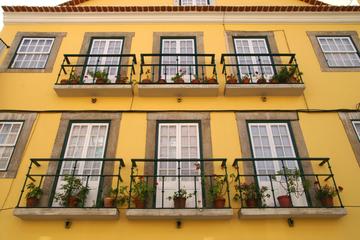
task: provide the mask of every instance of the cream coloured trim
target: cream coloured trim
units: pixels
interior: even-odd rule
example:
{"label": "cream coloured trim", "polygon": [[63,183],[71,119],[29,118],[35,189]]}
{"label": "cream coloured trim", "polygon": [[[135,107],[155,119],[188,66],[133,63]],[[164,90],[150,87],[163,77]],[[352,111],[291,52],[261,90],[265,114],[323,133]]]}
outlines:
{"label": "cream coloured trim", "polygon": [[288,12],[284,13],[280,12],[266,13],[241,13],[205,12],[181,12],[177,13],[173,12],[161,12],[147,13],[139,12],[135,14],[133,13],[77,13],[22,13],[6,12],[4,15],[4,23],[52,23],[138,23],[222,23],[360,23],[360,14],[356,13],[348,13],[342,12],[338,13],[332,12],[303,12],[299,13],[295,12]]}

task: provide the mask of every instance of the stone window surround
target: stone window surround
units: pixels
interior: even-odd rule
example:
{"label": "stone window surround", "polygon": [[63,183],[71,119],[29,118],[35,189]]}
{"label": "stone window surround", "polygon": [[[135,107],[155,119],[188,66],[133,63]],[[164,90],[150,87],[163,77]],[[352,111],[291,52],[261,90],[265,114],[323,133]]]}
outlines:
{"label": "stone window surround", "polygon": [[[57,134],[52,151],[51,158],[57,159],[61,158],[62,153],[66,143],[66,137],[69,132],[71,122],[82,121],[92,122],[93,121],[109,121],[109,125],[106,149],[105,154],[105,158],[115,158],[121,119],[121,113],[109,113],[87,112],[75,112],[73,113],[63,113],[61,117],[60,123]],[[42,196],[40,206],[46,206],[49,202],[51,191],[53,190],[54,182],[52,177],[48,177],[50,178],[45,178],[44,183],[42,188],[44,192]],[[104,174],[113,174],[114,168],[114,162],[105,162],[103,168]],[[55,174],[59,167],[59,162],[50,162],[48,167],[47,174]],[[104,184],[105,188],[110,188],[112,179],[105,179]],[[107,193],[107,189],[103,189],[103,193]]]}
{"label": "stone window surround", "polygon": [[[226,40],[228,53],[232,54],[236,53],[235,48],[234,38],[239,37],[239,38],[243,37],[250,38],[248,37],[261,38],[265,38],[268,45],[269,54],[270,53],[279,53],[275,38],[274,32],[272,31],[226,31]],[[237,67],[231,67],[231,73],[237,75],[237,71],[238,71]],[[235,59],[231,57],[230,62],[230,64],[237,64]],[[275,58],[274,61],[276,63],[280,63],[278,58]]]}
{"label": "stone window surround", "polygon": [[[80,54],[87,54],[90,52],[90,48],[91,44],[93,38],[122,38],[123,40],[122,50],[121,54],[130,54],[132,39],[135,35],[135,33],[133,32],[86,32],[85,31],[83,40],[80,51]],[[121,68],[121,73],[120,71],[121,76],[127,76],[128,69],[127,67],[125,68]],[[126,64],[129,59],[130,58],[121,58],[120,60],[120,64]],[[77,64],[80,65],[84,64],[86,58],[79,58]],[[82,68],[78,70],[82,73]],[[79,75],[81,75],[80,72]]]}
{"label": "stone window surround", "polygon": [[[183,37],[195,38],[195,52],[198,53],[205,53],[204,46],[204,36],[203,32],[154,32],[153,35],[153,47],[152,52],[155,53],[161,53],[161,40],[164,38],[168,37],[175,38],[173,37],[185,38]],[[152,64],[159,64],[160,58],[153,57],[152,60]],[[158,74],[159,76],[159,70],[155,68],[154,78],[155,80],[159,79]],[[198,59],[198,63],[204,63],[204,59],[199,57]],[[206,76],[206,67],[204,70],[204,76]]]}
{"label": "stone window surround", "polygon": [[[63,39],[68,34],[64,32],[17,32],[5,58],[3,62],[0,67],[0,72],[19,73],[49,73],[53,71],[53,67],[57,57]],[[12,69],[10,66],[15,56],[20,43],[24,37],[51,37],[55,38],[53,44],[52,48],[49,55],[45,68],[39,69]]]}
{"label": "stone window surround", "polygon": [[360,48],[360,42],[358,34],[356,31],[308,31],[306,32],[309,38],[313,48],[316,56],[320,65],[320,70],[323,72],[358,72],[360,71],[360,67],[329,67],[326,60],[319,43],[318,42],[317,37],[320,36],[345,36],[350,37],[354,45],[359,52]]}
{"label": "stone window surround", "polygon": [[[252,158],[250,139],[247,125],[248,121],[262,121],[266,122],[271,121],[283,121],[289,123],[290,131],[292,135],[293,144],[295,148],[295,151],[298,155],[298,157],[303,158],[309,157],[303,134],[302,133],[299,121],[298,114],[295,112],[288,112],[284,113],[274,112],[236,112],[236,118],[240,143],[242,155],[243,158]],[[252,161],[247,163],[242,163],[244,174],[252,174],[255,172]],[[312,174],[313,170],[310,162],[306,161],[301,163],[301,167],[305,173]],[[315,196],[315,192],[313,188],[309,189],[310,196],[312,203],[317,203]],[[253,181],[253,179],[247,177],[245,181],[249,182]],[[311,186],[315,180],[316,179],[311,179]]]}
{"label": "stone window surround", "polygon": [[7,169],[6,171],[0,171],[0,178],[15,178],[17,174],[18,169],[21,163],[22,157],[27,144],[31,133],[33,128],[33,125],[37,116],[37,113],[28,113],[19,112],[15,113],[0,113],[0,121],[23,121],[23,125],[18,137],[16,144]]}
{"label": "stone window surround", "polygon": [[339,112],[339,116],[341,120],[350,143],[359,166],[360,168],[360,142],[355,129],[354,128],[352,121],[360,120],[360,113],[358,112]]}
{"label": "stone window surround", "polygon": [[[202,153],[201,155],[203,159],[212,158],[212,145],[211,140],[210,117],[210,112],[194,112],[188,113],[184,112],[158,113],[148,113],[147,116],[146,144],[145,159],[156,159],[156,150],[155,148],[157,140],[156,132],[158,121],[165,122],[167,121],[172,122],[180,121],[179,122],[185,121],[192,122],[200,122],[200,126],[201,132],[200,134],[201,138],[201,147]],[[145,163],[144,168],[144,173],[147,175],[154,175],[154,163]],[[213,173],[214,167],[212,162],[205,162],[204,167],[204,171],[207,173]],[[206,200],[209,201],[208,197],[207,195]],[[152,200],[148,201],[152,203]],[[208,186],[208,183],[205,184]]]}

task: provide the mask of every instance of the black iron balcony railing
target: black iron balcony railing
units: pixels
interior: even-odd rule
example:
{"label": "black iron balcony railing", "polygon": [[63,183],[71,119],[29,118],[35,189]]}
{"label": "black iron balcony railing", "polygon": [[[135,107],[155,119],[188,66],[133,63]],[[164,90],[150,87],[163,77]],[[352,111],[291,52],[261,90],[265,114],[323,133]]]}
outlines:
{"label": "black iron balcony railing", "polygon": [[215,54],[167,54],[141,54],[141,64],[140,75],[141,83],[154,84],[160,83],[165,83],[169,84],[173,83],[192,84],[199,84],[203,83],[212,84],[217,84],[217,76],[215,58]]}
{"label": "black iron balcony railing", "polygon": [[[95,208],[99,208],[103,207],[103,199],[111,189],[118,189],[122,179],[120,174],[121,170],[125,165],[122,159],[108,158],[91,158],[75,159],[71,158],[47,159],[40,159],[36,158],[31,160],[17,205],[18,208],[61,208],[66,207]],[[116,199],[118,194],[116,191],[114,198]]]}
{"label": "black iron balcony railing", "polygon": [[294,54],[222,54],[221,59],[221,64],[223,64],[223,68],[222,72],[225,76],[227,84],[234,84],[238,83],[243,84],[303,84],[302,75],[300,71]]}
{"label": "black iron balcony railing", "polygon": [[92,84],[131,84],[133,80],[133,76],[135,72],[136,56],[133,54],[65,54],[57,79],[56,84],[75,84],[73,85],[83,84],[87,85]]}
{"label": "black iron balcony railing", "polygon": [[[158,209],[185,208],[193,209],[204,208],[231,208],[228,177],[226,159],[133,159],[130,180],[129,203],[129,208],[149,208]],[[175,194],[179,194],[182,193],[187,198],[185,206],[181,207],[177,206]]]}
{"label": "black iron balcony railing", "polygon": [[344,207],[339,193],[343,188],[337,185],[332,171],[329,158],[241,158],[234,161],[233,166],[236,170],[235,185],[235,190],[243,208],[248,208],[255,207],[259,208],[263,207],[270,208],[288,207],[299,208],[310,208],[325,207],[329,208],[338,207]]}

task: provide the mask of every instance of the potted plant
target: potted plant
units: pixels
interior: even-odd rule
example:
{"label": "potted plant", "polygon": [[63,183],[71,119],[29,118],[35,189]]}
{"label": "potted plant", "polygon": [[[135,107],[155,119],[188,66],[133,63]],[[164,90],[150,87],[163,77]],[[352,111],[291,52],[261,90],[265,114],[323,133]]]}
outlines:
{"label": "potted plant", "polygon": [[107,208],[115,207],[115,205],[121,205],[125,204],[128,198],[127,191],[127,186],[121,186],[118,188],[110,188],[108,194],[104,197],[103,201],[104,203],[104,207]]}
{"label": "potted plant", "polygon": [[209,190],[210,195],[213,201],[213,204],[214,208],[224,208],[225,204],[226,201],[224,197],[225,193],[226,193],[224,187],[225,189],[226,181],[226,177],[215,176],[213,179],[213,181],[210,189]]}
{"label": "potted plant", "polygon": [[187,192],[185,189],[181,188],[178,191],[174,192],[173,196],[171,197],[170,195],[168,198],[169,200],[173,200],[174,202],[174,208],[177,209],[184,209],[186,206],[186,199],[192,197],[192,194]]}
{"label": "potted plant", "polygon": [[201,82],[201,78],[199,78],[197,74],[195,74],[193,75],[194,79],[191,80],[191,83],[194,84],[200,84]]}
{"label": "potted plant", "polygon": [[[277,171],[277,175],[272,176],[272,180],[279,183],[279,185],[288,193],[285,195],[281,195],[277,197],[278,201],[279,201],[280,207],[285,207],[287,208],[292,207],[291,196],[291,194],[298,198],[305,193],[305,190],[308,189],[309,183],[310,182],[306,180],[302,181],[301,176],[300,170],[298,169],[290,169],[286,167],[283,170]],[[280,181],[278,178],[276,177],[280,177]]]}
{"label": "potted plant", "polygon": [[146,77],[147,78],[142,79],[142,81],[140,82],[145,83],[152,83],[152,82],[149,75],[151,73],[150,69],[147,69],[146,73],[145,71]]}
{"label": "potted plant", "polygon": [[43,193],[42,189],[38,186],[37,186],[32,182],[27,185],[26,184],[26,189],[27,187],[28,191],[26,195],[26,207],[35,207],[38,205],[39,201],[40,198]]}
{"label": "potted plant", "polygon": [[[283,84],[290,83],[290,84],[299,83],[299,80],[295,75],[297,69],[294,65],[290,67],[289,68],[285,66],[280,69],[277,74],[274,75],[270,81],[272,83],[279,83]],[[299,71],[298,75],[302,75],[301,71],[300,73]]]}
{"label": "potted plant", "polygon": [[239,185],[235,185],[235,188],[238,192],[235,194],[234,199],[237,200],[241,199],[241,200],[245,201],[247,207],[252,208],[258,207],[262,207],[266,206],[264,202],[265,198],[269,198],[271,194],[267,193],[268,189],[265,185],[260,188],[254,183],[242,183]]}
{"label": "potted plant", "polygon": [[55,200],[60,202],[61,205],[65,207],[76,207],[83,206],[85,202],[88,193],[90,189],[89,187],[83,185],[81,179],[78,178],[74,176],[66,176],[65,175],[64,180],[65,183],[61,185],[60,190],[60,192],[56,193],[55,196]]}
{"label": "potted plant", "polygon": [[244,74],[241,79],[241,83],[244,84],[249,84],[251,81],[251,79],[248,74]]}
{"label": "potted plant", "polygon": [[104,84],[108,83],[109,79],[108,78],[108,73],[105,69],[101,71],[89,72],[89,73],[92,78],[95,78],[95,83],[98,84]]}
{"label": "potted plant", "polygon": [[165,84],[166,82],[166,80],[164,79],[159,79],[158,82],[160,84]]}
{"label": "potted plant", "polygon": [[124,77],[118,76],[116,80],[116,83],[119,84],[126,84],[128,80],[128,78],[126,75],[125,77],[123,76]]}
{"label": "potted plant", "polygon": [[137,182],[134,178],[133,181],[132,188],[131,190],[133,194],[132,196],[132,200],[135,205],[136,208],[145,208],[146,204],[146,201],[148,197],[154,189],[154,187],[146,182],[143,177],[140,177],[140,178]]}
{"label": "potted plant", "polygon": [[77,73],[73,72],[72,73],[70,76],[69,80],[70,84],[79,84],[80,82],[80,77]]}
{"label": "potted plant", "polygon": [[237,83],[237,79],[236,79],[235,75],[231,74],[227,76],[226,79],[226,83],[229,84],[236,84]]}
{"label": "potted plant", "polygon": [[256,83],[261,84],[266,84],[267,82],[263,74],[259,74],[258,72],[255,72],[255,76],[254,74],[256,81]]}
{"label": "potted plant", "polygon": [[212,76],[208,78],[209,77],[205,77],[205,81],[203,82],[210,84],[217,84],[217,80],[214,74]]}
{"label": "potted plant", "polygon": [[181,84],[185,82],[183,78],[183,76],[184,76],[186,72],[181,70],[175,74],[175,76],[170,79],[173,81],[175,82],[173,83]]}
{"label": "potted plant", "polygon": [[[336,188],[328,185],[327,184],[322,187],[319,186],[317,182],[314,183],[317,184],[316,195],[315,194],[317,201],[318,199],[323,207],[332,207],[334,206],[333,199],[337,194]],[[342,191],[343,189],[343,188],[339,186],[339,191]]]}
{"label": "potted plant", "polygon": [[60,82],[61,85],[65,85],[69,83],[69,79],[61,79]]}

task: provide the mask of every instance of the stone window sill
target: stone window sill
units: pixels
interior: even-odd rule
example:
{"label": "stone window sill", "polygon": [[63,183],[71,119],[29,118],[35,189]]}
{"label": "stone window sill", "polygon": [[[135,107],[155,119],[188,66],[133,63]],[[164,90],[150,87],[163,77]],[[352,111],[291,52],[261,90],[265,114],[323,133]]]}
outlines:
{"label": "stone window sill", "polygon": [[243,208],[238,211],[239,218],[244,219],[255,219],[278,218],[287,218],[291,217],[306,218],[339,218],[345,216],[347,213],[345,208]]}

